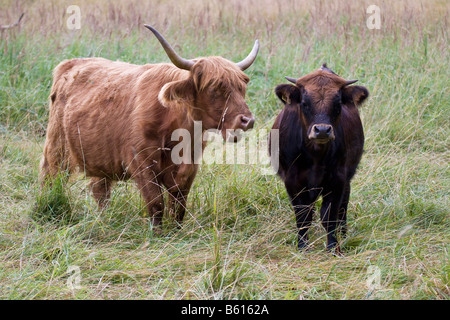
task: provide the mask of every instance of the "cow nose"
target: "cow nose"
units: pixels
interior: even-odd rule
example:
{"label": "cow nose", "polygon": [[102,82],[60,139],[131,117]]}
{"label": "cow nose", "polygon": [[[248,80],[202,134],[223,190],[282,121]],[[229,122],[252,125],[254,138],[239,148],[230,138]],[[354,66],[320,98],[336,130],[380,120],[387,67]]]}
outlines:
{"label": "cow nose", "polygon": [[314,125],[312,129],[313,133],[313,137],[316,139],[334,139],[334,134],[333,129],[331,125],[323,124],[316,124],[318,125]]}
{"label": "cow nose", "polygon": [[242,128],[244,131],[247,130],[252,129],[254,125],[255,119],[253,116],[249,117],[243,116],[241,116],[241,122]]}

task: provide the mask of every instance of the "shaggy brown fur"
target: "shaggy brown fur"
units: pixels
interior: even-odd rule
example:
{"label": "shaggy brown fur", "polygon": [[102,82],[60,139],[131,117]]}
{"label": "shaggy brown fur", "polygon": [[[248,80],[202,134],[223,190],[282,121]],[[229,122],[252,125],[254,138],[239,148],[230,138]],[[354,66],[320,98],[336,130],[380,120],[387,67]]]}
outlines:
{"label": "shaggy brown fur", "polygon": [[244,100],[246,87],[249,79],[234,63],[220,57],[198,58],[190,71],[182,70],[170,64],[159,64],[137,65],[97,58],[74,59],[62,62],[55,68],[50,98],[50,113],[45,145],[40,167],[42,180],[55,176],[61,171],[73,173],[77,167],[91,179],[91,191],[101,207],[109,198],[113,182],[132,178],[136,181],[148,208],[154,226],[160,225],[164,209],[163,186],[171,193],[170,207],[175,213],[177,221],[181,223],[184,215],[187,196],[197,171],[197,166],[191,153],[191,163],[173,164],[170,151],[179,141],[171,141],[171,135],[174,130],[182,128],[190,131],[192,142],[203,137],[193,137],[194,121],[202,121],[202,130],[220,128],[225,139],[227,129],[248,129],[246,118],[254,119]]}

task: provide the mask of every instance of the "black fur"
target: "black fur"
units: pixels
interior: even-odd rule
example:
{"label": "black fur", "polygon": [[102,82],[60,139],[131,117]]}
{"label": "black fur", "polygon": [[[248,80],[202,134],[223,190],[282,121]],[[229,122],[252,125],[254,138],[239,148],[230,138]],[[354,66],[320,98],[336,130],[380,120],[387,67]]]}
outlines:
{"label": "black fur", "polygon": [[[303,86],[286,84],[276,86],[275,93],[285,105],[276,120],[273,129],[279,129],[279,162],[278,175],[282,178],[294,209],[298,231],[298,246],[300,250],[308,245],[307,231],[311,224],[314,211],[314,203],[322,195],[323,200],[320,212],[322,224],[327,232],[327,248],[339,251],[337,236],[337,230],[339,226],[344,236],[346,231],[346,222],[347,208],[350,192],[350,181],[355,173],[363,152],[364,138],[363,130],[358,111],[356,107],[368,97],[368,90],[362,86],[343,87],[336,96],[329,98],[330,105],[319,112],[314,101],[309,100],[307,91]],[[325,119],[333,127],[335,139],[324,143],[317,143],[308,137],[308,132],[316,119]]]}

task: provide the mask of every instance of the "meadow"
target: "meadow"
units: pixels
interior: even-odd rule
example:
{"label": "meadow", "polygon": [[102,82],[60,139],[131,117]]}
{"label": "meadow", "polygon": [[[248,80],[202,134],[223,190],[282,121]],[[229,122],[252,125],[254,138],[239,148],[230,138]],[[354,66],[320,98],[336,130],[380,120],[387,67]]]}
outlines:
{"label": "meadow", "polygon": [[[0,31],[0,299],[380,299],[450,299],[450,212],[449,208],[450,172],[449,20],[449,1],[379,1],[241,0],[151,1],[77,1],[81,14],[80,29],[67,27],[69,1],[27,1],[3,0],[0,4],[0,25],[12,24],[25,12],[18,26]],[[80,175],[66,182],[56,182],[52,190],[42,190],[38,182],[38,167],[43,148],[48,117],[48,99],[54,67],[64,59],[94,56],[140,64],[169,61],[155,37],[142,24],[153,24],[186,59],[217,54],[237,62],[247,55],[257,38],[262,47],[256,61],[246,72],[251,79],[247,91],[247,103],[257,119],[254,130],[269,129],[282,106],[274,94],[275,85],[287,82],[283,76],[300,77],[318,68],[325,62],[338,74],[368,88],[370,96],[360,110],[366,137],[365,152],[352,185],[348,218],[348,236],[341,240],[344,256],[335,257],[325,250],[326,235],[316,215],[310,232],[312,247],[308,252],[297,252],[294,214],[282,182],[275,174],[263,174],[258,166],[247,164],[202,164],[189,197],[183,228],[177,229],[172,218],[165,214],[163,235],[153,235],[140,194],[132,181],[122,182],[114,189],[109,207],[100,211],[88,190],[88,181]],[[380,29],[368,29],[366,8],[376,4],[380,9]]]}

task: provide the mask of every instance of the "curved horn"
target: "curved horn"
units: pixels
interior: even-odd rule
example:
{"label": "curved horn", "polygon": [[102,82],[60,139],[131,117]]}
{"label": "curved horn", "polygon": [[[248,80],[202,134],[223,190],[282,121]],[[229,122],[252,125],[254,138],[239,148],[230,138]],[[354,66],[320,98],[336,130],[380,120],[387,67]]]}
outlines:
{"label": "curved horn", "polygon": [[342,87],[345,87],[354,83],[358,81],[359,80],[347,80]]}
{"label": "curved horn", "polygon": [[235,64],[243,71],[245,70],[249,67],[250,67],[256,58],[259,50],[259,42],[260,41],[256,40],[252,50],[248,56],[243,60]]}
{"label": "curved horn", "polygon": [[188,70],[190,70],[194,63],[192,60],[188,60],[183,58],[179,56],[171,46],[161,34],[151,26],[149,25],[144,24],[145,27],[152,31],[159,41],[170,59],[174,65],[181,69]]}
{"label": "curved horn", "polygon": [[295,84],[296,84],[297,79],[289,77],[286,76],[285,78],[289,81]]}

